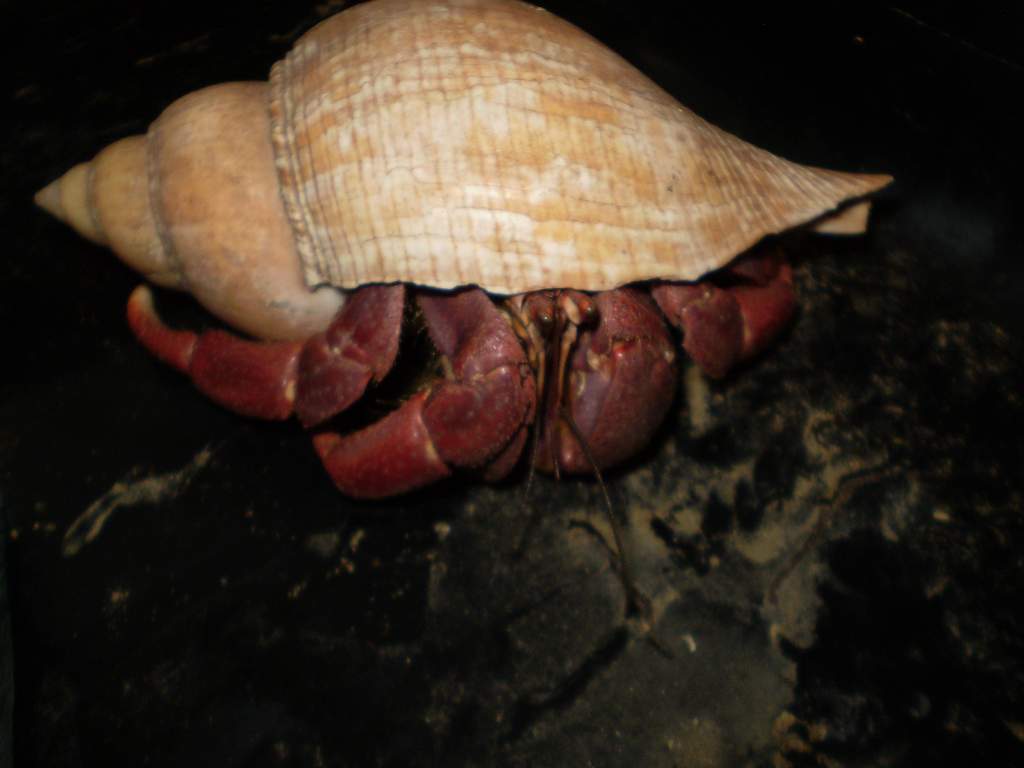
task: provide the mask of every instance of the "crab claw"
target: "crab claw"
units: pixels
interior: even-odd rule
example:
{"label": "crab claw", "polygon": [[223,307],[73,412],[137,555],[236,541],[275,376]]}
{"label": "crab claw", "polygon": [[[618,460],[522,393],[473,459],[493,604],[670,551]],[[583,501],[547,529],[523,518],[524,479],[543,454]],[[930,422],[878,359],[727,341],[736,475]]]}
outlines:
{"label": "crab claw", "polygon": [[536,401],[534,379],[525,354],[512,329],[481,290],[471,289],[452,294],[421,296],[418,302],[433,342],[443,356],[448,376],[408,400],[397,410],[371,426],[346,436],[327,432],[315,437],[315,446],[326,469],[338,487],[348,495],[366,498],[391,496],[423,486],[449,475],[453,467],[480,468],[493,480],[508,471],[519,457]]}
{"label": "crab claw", "polygon": [[653,303],[642,292],[632,289],[620,289],[597,294],[593,297],[600,319],[595,329],[581,332],[571,359],[562,404],[573,425],[563,417],[557,419],[557,428],[548,432],[538,453],[539,468],[552,472],[556,460],[559,470],[572,473],[584,473],[616,464],[630,457],[647,444],[662,421],[673,399],[676,379],[675,349],[670,334]]}
{"label": "crab claw", "polygon": [[738,261],[726,271],[728,284],[720,285],[710,279],[693,284],[661,284],[652,289],[651,294],[669,321],[684,332],[683,347],[705,373],[714,378],[722,378],[736,365],[755,356],[779,336],[792,319],[796,307],[791,267],[776,251],[752,255]]}

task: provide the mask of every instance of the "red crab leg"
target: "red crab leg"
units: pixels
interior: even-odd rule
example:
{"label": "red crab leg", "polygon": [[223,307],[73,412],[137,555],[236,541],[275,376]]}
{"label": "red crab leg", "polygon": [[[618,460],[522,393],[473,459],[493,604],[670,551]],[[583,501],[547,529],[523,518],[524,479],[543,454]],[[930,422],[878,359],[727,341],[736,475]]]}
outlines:
{"label": "red crab leg", "polygon": [[524,352],[510,326],[482,291],[471,289],[452,294],[421,296],[418,302],[433,341],[445,359],[448,376],[404,403],[399,409],[369,427],[349,435],[326,433],[317,436],[314,443],[329,474],[341,490],[349,495],[370,498],[394,495],[426,485],[450,474],[452,467],[489,467],[492,475],[508,471],[517,460],[534,407],[535,395],[533,378]]}
{"label": "red crab leg", "polygon": [[766,254],[748,257],[734,264],[728,271],[732,276],[748,282],[722,287],[707,279],[695,284],[661,284],[652,289],[651,294],[666,317],[684,332],[683,347],[708,375],[717,378],[723,377],[735,365],[756,355],[771,343],[790,322],[796,307],[790,265],[774,251]]}
{"label": "red crab leg", "polygon": [[142,345],[161,360],[189,376],[199,390],[223,406],[244,415],[268,419],[285,419],[295,412],[306,425],[315,424],[345,409],[362,394],[370,379],[379,380],[391,366],[396,355],[400,331],[404,290],[401,286],[367,287],[353,293],[327,330],[305,342],[267,342],[246,340],[224,331],[215,330],[198,333],[169,328],[156,313],[149,288],[141,286],[132,293],[126,310],[129,326]]}
{"label": "red crab leg", "polygon": [[[634,288],[597,293],[593,298],[601,320],[595,329],[582,331],[574,348],[561,400],[587,444],[592,458],[599,468],[611,466],[633,455],[648,442],[663,419],[673,399],[676,379],[674,342],[652,301]],[[549,433],[558,444],[553,451],[543,447],[537,452],[542,469],[552,470],[551,461],[554,454],[561,470],[573,473],[589,473],[594,469],[569,425],[562,419],[557,420],[557,429]]]}

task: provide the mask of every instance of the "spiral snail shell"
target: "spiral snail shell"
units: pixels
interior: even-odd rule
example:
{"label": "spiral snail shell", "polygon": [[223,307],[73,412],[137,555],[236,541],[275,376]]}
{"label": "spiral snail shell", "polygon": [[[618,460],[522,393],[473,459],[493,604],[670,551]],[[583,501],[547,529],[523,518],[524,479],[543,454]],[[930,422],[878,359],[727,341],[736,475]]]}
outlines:
{"label": "spiral snail shell", "polygon": [[790,163],[725,133],[693,114],[622,58],[565,20],[516,0],[373,0],[332,16],[305,34],[272,70],[269,83],[232,83],[206,88],[177,100],[153,123],[147,134],[121,140],[39,192],[37,202],[90,238],[109,245],[123,260],[156,283],[186,289],[223,321],[263,339],[299,339],[326,326],[344,300],[341,289],[399,281],[441,288],[475,284],[491,292],[509,294],[556,287],[595,291],[649,279],[690,281],[720,267],[767,235],[805,225],[833,231],[863,230],[867,203],[841,207],[888,184],[888,176],[836,172]]}

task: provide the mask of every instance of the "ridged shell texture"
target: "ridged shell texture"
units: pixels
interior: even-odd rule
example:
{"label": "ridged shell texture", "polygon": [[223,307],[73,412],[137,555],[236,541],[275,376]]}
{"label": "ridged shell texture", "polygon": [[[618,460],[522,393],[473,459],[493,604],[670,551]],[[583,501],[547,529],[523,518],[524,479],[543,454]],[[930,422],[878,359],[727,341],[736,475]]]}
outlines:
{"label": "ridged shell texture", "polygon": [[697,117],[622,58],[574,26],[541,9],[513,0],[374,0],[328,19],[307,33],[271,73],[271,121],[278,173],[308,282],[352,287],[367,283],[403,281],[442,288],[474,283],[499,294],[557,287],[600,290],[651,278],[693,280],[725,264],[764,236],[808,222],[848,199],[866,195],[888,182],[888,177],[840,173],[793,164],[748,144]]}

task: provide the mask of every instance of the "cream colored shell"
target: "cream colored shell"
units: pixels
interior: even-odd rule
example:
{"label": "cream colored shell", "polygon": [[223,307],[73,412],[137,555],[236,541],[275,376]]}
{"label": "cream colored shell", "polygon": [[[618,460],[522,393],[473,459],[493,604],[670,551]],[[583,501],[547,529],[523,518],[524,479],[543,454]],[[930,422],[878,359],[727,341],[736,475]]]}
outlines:
{"label": "cream colored shell", "polygon": [[555,287],[600,290],[651,278],[693,280],[721,266],[762,238],[821,217],[846,200],[871,193],[891,180],[885,176],[841,173],[793,164],[725,133],[690,112],[630,64],[579,29],[545,11],[514,0],[374,0],[327,19],[304,36],[270,74],[272,135],[282,190],[308,283],[353,287],[366,283],[403,281],[439,287],[476,284],[499,294]]}

